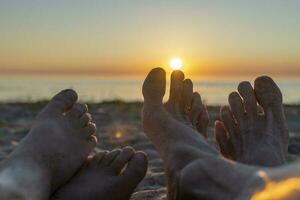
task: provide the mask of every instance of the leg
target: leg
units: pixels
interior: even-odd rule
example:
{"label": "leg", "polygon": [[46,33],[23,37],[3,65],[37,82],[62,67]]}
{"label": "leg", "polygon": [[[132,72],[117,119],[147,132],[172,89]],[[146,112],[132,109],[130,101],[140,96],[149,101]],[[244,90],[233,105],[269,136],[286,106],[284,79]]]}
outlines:
{"label": "leg", "polygon": [[299,169],[300,161],[293,164],[270,168],[252,167],[243,164],[232,162],[223,159],[211,157],[193,162],[182,171],[180,186],[181,191],[178,199],[191,200],[203,200],[201,199],[217,200],[221,199],[228,200],[236,199],[237,200],[251,199],[256,200],[292,200],[300,198],[300,171]]}

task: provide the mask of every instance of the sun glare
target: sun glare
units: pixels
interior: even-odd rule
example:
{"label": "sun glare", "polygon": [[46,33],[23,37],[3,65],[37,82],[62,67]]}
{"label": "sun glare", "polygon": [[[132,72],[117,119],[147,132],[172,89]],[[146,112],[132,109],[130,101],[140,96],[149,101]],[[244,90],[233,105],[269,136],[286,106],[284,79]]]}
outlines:
{"label": "sun glare", "polygon": [[122,138],[123,135],[121,131],[117,131],[115,134],[115,138],[118,139]]}
{"label": "sun glare", "polygon": [[176,58],[172,58],[170,61],[170,67],[174,70],[178,70],[182,68],[183,67],[183,63],[181,59],[177,57]]}

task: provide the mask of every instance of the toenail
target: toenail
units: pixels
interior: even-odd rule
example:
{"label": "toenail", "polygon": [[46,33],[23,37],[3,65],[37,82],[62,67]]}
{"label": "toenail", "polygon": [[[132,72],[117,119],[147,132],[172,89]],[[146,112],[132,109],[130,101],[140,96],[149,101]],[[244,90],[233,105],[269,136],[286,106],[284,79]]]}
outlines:
{"label": "toenail", "polygon": [[143,161],[147,159],[147,157],[146,153],[140,151],[135,154],[135,155],[137,159],[142,160],[143,160]]}
{"label": "toenail", "polygon": [[177,77],[178,79],[181,78],[179,79],[184,79],[184,73],[180,70],[176,70],[172,72],[171,76],[173,77]]}
{"label": "toenail", "polygon": [[90,135],[88,139],[89,141],[90,142],[97,144],[98,143],[98,139],[96,135],[91,135],[91,137]]}
{"label": "toenail", "polygon": [[71,89],[66,89],[64,92],[67,97],[68,95],[68,98],[72,98],[72,100],[78,99],[78,94],[76,93],[77,92]]}
{"label": "toenail", "polygon": [[69,95],[75,95],[77,93],[72,89],[66,89],[65,92],[66,93]]}

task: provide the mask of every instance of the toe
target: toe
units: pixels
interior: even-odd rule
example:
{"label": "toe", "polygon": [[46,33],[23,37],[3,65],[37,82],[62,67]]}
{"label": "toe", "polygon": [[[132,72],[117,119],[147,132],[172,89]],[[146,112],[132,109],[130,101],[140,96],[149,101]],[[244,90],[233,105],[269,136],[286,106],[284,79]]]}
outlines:
{"label": "toe", "polygon": [[89,136],[87,139],[88,145],[89,149],[88,147],[89,152],[94,148],[95,148],[98,142],[98,140],[96,136],[94,135]]}
{"label": "toe", "polygon": [[162,104],[163,97],[165,93],[166,81],[166,77],[165,71],[161,68],[156,68],[150,71],[150,72],[147,76],[144,82],[143,87],[143,93],[145,104]]}
{"label": "toe", "polygon": [[102,151],[98,153],[92,158],[90,165],[91,163],[91,166],[98,166],[102,161],[108,152],[109,151]]}
{"label": "toe", "polygon": [[80,123],[81,127],[86,127],[87,126],[90,121],[91,123],[92,118],[91,114],[87,113],[86,113],[82,115],[80,119]]}
{"label": "toe", "polygon": [[199,93],[195,92],[193,95],[191,113],[190,111],[189,117],[193,125],[202,135],[206,137],[207,135],[207,129],[209,120],[206,106],[202,103],[201,96],[200,97]]}
{"label": "toe", "polygon": [[91,122],[89,122],[86,127],[83,128],[82,135],[84,138],[88,138],[92,135],[95,135],[97,128],[96,129],[96,124]]}
{"label": "toe", "polygon": [[192,105],[193,93],[193,84],[191,80],[189,79],[187,79],[183,81],[183,107],[182,109],[186,114],[190,112],[192,106],[191,103]]}
{"label": "toe", "polygon": [[235,132],[236,126],[236,124],[230,109],[228,106],[223,106],[221,109],[221,119],[225,126],[227,130],[231,132]]}
{"label": "toe", "polygon": [[135,152],[133,148],[131,147],[125,147],[119,155],[112,161],[111,166],[113,170],[116,174],[120,174],[122,169],[123,169],[130,159],[131,159]]}
{"label": "toe", "polygon": [[[282,94],[279,88],[276,84],[271,78],[266,76],[263,76],[256,79],[254,84],[254,88],[255,94],[259,104],[263,107],[266,119],[267,119],[267,127],[268,131],[273,133],[275,134],[279,134],[279,137],[281,137],[283,142],[286,147],[288,146],[289,135],[288,134],[288,129],[282,103]],[[279,131],[273,131],[274,127],[275,126],[279,127]]]}
{"label": "toe", "polygon": [[133,156],[131,160],[129,161],[127,166],[122,174],[116,178],[118,181],[119,186],[116,187],[121,187],[123,192],[119,195],[123,197],[119,199],[130,199],[130,197],[139,183],[141,182],[145,175],[147,170],[147,165],[148,163],[147,158],[145,154],[141,152],[136,152]]}
{"label": "toe", "polygon": [[272,109],[276,109],[282,105],[282,96],[281,92],[279,88],[276,84],[270,77],[266,76],[261,76],[256,79],[254,85],[254,89],[257,99],[259,103],[264,109],[265,110]]}
{"label": "toe", "polygon": [[255,94],[253,89],[250,83],[251,82],[243,81],[245,82],[241,82],[238,87],[238,90],[243,99],[244,105],[246,112],[250,119],[252,119],[257,116],[257,106]]}
{"label": "toe", "polygon": [[178,105],[178,107],[181,103],[183,94],[183,88],[184,74],[182,71],[176,70],[178,71],[173,71],[171,75],[170,90],[170,96],[168,102],[169,104]]}
{"label": "toe", "polygon": [[88,111],[88,106],[86,104],[76,103],[75,103],[71,110],[67,113],[67,116],[79,118]]}
{"label": "toe", "polygon": [[197,122],[198,124],[199,117],[201,114],[203,106],[200,94],[198,92],[194,92],[193,95],[192,102],[192,106],[190,114],[190,120],[191,120],[194,127],[197,127]]}
{"label": "toe", "polygon": [[228,100],[231,108],[232,114],[233,112],[234,118],[238,121],[236,122],[241,123],[243,118],[244,118],[245,114],[244,108],[242,100],[240,96],[237,92],[232,92],[229,96]]}
{"label": "toe", "polygon": [[102,160],[100,164],[99,162],[99,166],[104,167],[109,167],[110,165],[121,152],[123,150],[119,149],[114,149],[114,150],[105,155],[105,156]]}
{"label": "toe", "polygon": [[69,110],[74,104],[77,101],[78,97],[77,93],[73,90],[69,89],[62,91],[53,97],[45,108],[42,112],[58,114],[61,114]]}
{"label": "toe", "polygon": [[147,156],[142,152],[137,152],[132,158],[129,162],[128,165],[123,174],[123,178],[126,180],[131,180],[131,184],[127,185],[129,187],[133,187],[133,189],[136,187],[139,182],[143,179],[146,174],[147,170],[148,162]]}
{"label": "toe", "polygon": [[230,141],[228,137],[228,134],[224,126],[223,122],[219,121],[216,121],[215,124],[215,131],[216,141],[218,142],[220,149],[221,152],[224,157],[229,158],[233,158],[232,153],[232,147],[230,145]]}
{"label": "toe", "polygon": [[241,145],[239,145],[241,142],[240,136],[238,133],[238,129],[236,124],[229,107],[225,106],[221,108],[221,118],[224,125],[229,134],[229,137],[233,144],[235,148],[237,148]]}
{"label": "toe", "polygon": [[204,105],[202,105],[202,110],[199,120],[198,119],[197,130],[205,137],[207,137],[207,130],[209,122],[209,117],[207,107]]}

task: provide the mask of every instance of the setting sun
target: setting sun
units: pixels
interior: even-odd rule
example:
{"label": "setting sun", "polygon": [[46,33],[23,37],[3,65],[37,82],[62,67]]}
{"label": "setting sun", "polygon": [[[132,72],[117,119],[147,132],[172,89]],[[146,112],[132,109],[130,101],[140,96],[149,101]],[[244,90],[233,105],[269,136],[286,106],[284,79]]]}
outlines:
{"label": "setting sun", "polygon": [[178,70],[182,68],[183,67],[183,63],[181,59],[177,57],[176,58],[172,58],[170,61],[170,67],[174,70]]}

